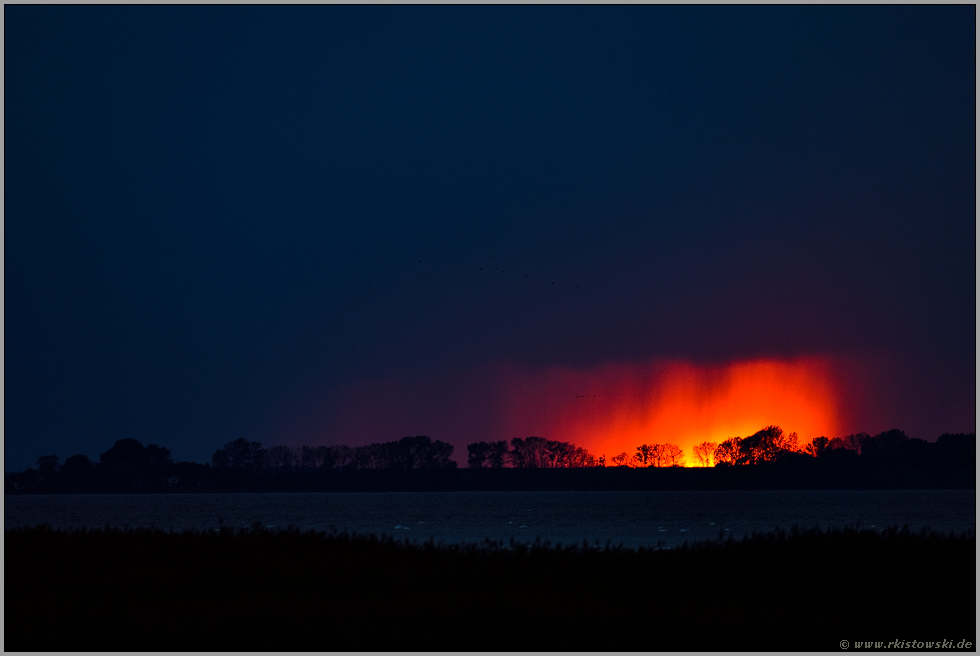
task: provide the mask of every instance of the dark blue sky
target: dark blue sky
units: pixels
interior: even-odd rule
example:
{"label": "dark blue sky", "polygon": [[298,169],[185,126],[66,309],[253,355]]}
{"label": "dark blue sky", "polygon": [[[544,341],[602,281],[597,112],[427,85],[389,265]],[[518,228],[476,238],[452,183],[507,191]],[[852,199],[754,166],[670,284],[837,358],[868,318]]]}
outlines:
{"label": "dark blue sky", "polygon": [[[300,444],[391,440],[420,431],[466,448],[471,425],[430,432],[416,422],[391,435],[283,434],[283,425],[330,424],[330,399],[365,381],[412,376],[457,389],[477,371],[500,364],[585,367],[666,357],[701,362],[817,354],[864,358],[875,383],[868,398],[915,438],[975,429],[975,6],[828,7],[669,7],[5,6],[5,468],[22,470],[44,453],[98,455],[124,436],[168,446],[176,458],[202,461],[231,438]],[[381,415],[399,405],[378,397],[373,410]]]}

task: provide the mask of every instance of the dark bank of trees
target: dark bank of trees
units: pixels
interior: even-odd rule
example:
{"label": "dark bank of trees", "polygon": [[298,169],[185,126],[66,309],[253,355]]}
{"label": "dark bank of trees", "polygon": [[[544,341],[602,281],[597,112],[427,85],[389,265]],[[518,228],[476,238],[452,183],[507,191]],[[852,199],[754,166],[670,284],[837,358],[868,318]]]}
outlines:
{"label": "dark bank of trees", "polygon": [[892,429],[873,436],[863,433],[831,438],[817,437],[801,448],[796,433],[784,434],[779,426],[769,426],[747,438],[735,437],[723,441],[714,451],[715,466],[770,465],[780,463],[805,463],[829,466],[851,465],[869,467],[928,467],[952,470],[975,469],[975,457],[976,443],[975,434],[942,434],[934,443],[910,437],[901,430]]}
{"label": "dark bank of trees", "polygon": [[[943,434],[934,442],[911,438],[901,430],[893,429],[873,436],[866,433],[831,438],[817,437],[805,445],[800,445],[797,433],[785,433],[780,426],[770,425],[747,437],[731,437],[719,443],[703,442],[693,447],[694,465],[704,467],[753,467],[792,463],[828,466],[847,464],[873,467],[892,466],[939,467],[950,469],[975,468],[975,434]],[[612,465],[631,468],[654,467],[675,467],[685,463],[683,451],[674,444],[645,444],[638,447],[635,454],[622,453],[611,459]]]}
{"label": "dark bank of trees", "polygon": [[[672,444],[646,444],[638,446],[634,454],[622,453],[610,459],[610,466],[576,467],[561,469],[505,466],[464,470],[460,480],[465,489],[666,490],[798,489],[975,489],[975,434],[944,434],[934,442],[911,438],[899,430],[886,431],[876,435],[860,434],[837,438],[820,437],[801,448],[796,434],[785,434],[779,426],[768,426],[747,437],[733,437],[719,443],[703,442],[692,447],[697,463],[703,466],[681,467],[684,451]],[[486,451],[481,445],[471,445],[471,453]]]}
{"label": "dark bank of trees", "polygon": [[677,444],[665,443],[667,444],[643,444],[637,447],[635,453],[631,456],[624,452],[610,459],[613,465],[619,467],[641,468],[652,467],[681,467],[684,463],[684,452]]}
{"label": "dark bank of trees", "polygon": [[398,484],[398,474],[416,472],[420,483],[439,481],[439,473],[454,470],[457,465],[451,458],[454,449],[452,445],[424,436],[414,436],[391,442],[352,447],[344,445],[294,448],[283,445],[264,448],[261,443],[240,438],[225,444],[213,453],[211,463],[174,462],[167,448],[152,444],[145,446],[131,438],[119,440],[94,463],[83,454],[71,456],[61,463],[57,455],[44,455],[37,460],[37,468],[6,476],[6,493],[31,492],[69,493],[78,492],[138,492],[305,489],[336,483],[352,483],[383,484],[386,476]]}
{"label": "dark bank of trees", "polygon": [[426,485],[445,486],[447,472],[454,470],[458,465],[451,458],[454,446],[425,436],[409,436],[396,441],[353,447],[342,445],[293,448],[283,445],[262,449],[260,443],[238,440],[228,443],[214,453],[211,464],[213,483],[223,488],[244,489],[313,489],[352,485],[356,487],[370,486],[391,487]]}
{"label": "dark bank of trees", "polygon": [[783,430],[777,426],[771,425],[746,438],[732,437],[722,442],[714,451],[714,460],[717,465],[755,465],[774,462],[800,452],[797,433],[784,434]]}
{"label": "dark bank of trees", "polygon": [[127,492],[132,491],[161,492],[173,489],[185,490],[204,485],[209,475],[209,466],[190,462],[174,462],[169,449],[153,444],[145,446],[133,438],[125,438],[118,441],[95,462],[83,454],[71,455],[62,464],[57,454],[38,457],[37,466],[20,473],[6,475],[6,492],[54,492],[63,493],[86,492]]}
{"label": "dark bank of trees", "polygon": [[197,533],[105,530],[65,532],[36,528],[5,532],[6,579],[4,648],[15,651],[306,651],[828,651],[840,649],[841,641],[923,641],[972,650],[976,643],[975,603],[976,537],[857,529],[777,532],[736,540],[692,544],[673,549],[621,549],[614,546],[487,543],[480,545],[409,544],[382,537],[256,530]]}
{"label": "dark bank of trees", "polygon": [[585,449],[571,443],[531,436],[526,438],[512,438],[509,447],[507,441],[487,442],[480,442],[468,445],[468,466],[473,469],[511,467],[521,469],[550,468],[554,469],[592,467],[602,467],[605,463],[604,456],[596,457]]}
{"label": "dark bank of trees", "polygon": [[607,461],[574,444],[536,436],[467,445],[467,468],[458,471],[450,444],[424,436],[405,437],[400,440],[355,447],[342,445],[293,448],[283,445],[266,448],[258,442],[236,439],[215,450],[210,463],[175,462],[168,448],[127,438],[118,441],[95,462],[80,453],[61,462],[57,455],[40,456],[34,469],[5,475],[5,493],[148,492],[312,490],[477,489],[653,489],[918,488],[975,488],[975,434],[944,434],[934,442],[915,439],[898,430],[831,438],[817,437],[801,448],[797,434],[786,434],[779,426],[768,426],[750,436],[729,438],[718,444],[703,441],[692,449],[697,467],[684,468],[684,450],[672,443],[641,444],[631,456],[624,452]]}

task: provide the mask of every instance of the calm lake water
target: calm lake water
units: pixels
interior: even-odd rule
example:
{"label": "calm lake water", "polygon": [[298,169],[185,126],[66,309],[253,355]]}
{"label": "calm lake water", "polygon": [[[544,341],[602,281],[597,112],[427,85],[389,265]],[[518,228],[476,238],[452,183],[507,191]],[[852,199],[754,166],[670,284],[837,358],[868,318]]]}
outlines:
{"label": "calm lake water", "polygon": [[486,539],[531,542],[539,537],[552,543],[610,542],[632,548],[657,545],[674,546],[690,541],[742,535],[794,526],[830,528],[854,525],[874,529],[906,525],[916,531],[926,528],[942,532],[975,533],[975,491],[927,490],[923,491],[701,491],[651,492],[410,492],[388,493],[273,493],[97,495],[25,495],[5,497],[5,529],[46,523],[55,528],[152,527],[168,530],[234,528],[249,527],[257,522],[266,527],[382,534],[415,541],[433,539],[449,543],[481,542]]}

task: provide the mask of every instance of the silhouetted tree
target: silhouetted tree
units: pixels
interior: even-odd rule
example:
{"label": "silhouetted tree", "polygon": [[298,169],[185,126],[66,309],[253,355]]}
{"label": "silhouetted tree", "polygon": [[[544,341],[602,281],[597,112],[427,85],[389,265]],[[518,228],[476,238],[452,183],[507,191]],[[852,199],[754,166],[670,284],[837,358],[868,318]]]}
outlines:
{"label": "silhouetted tree", "polygon": [[708,467],[712,465],[714,453],[718,446],[718,443],[706,441],[697,445],[693,448],[695,456],[698,460],[701,466]]}
{"label": "silhouetted tree", "polygon": [[619,467],[625,467],[629,466],[630,457],[625,451],[615,456],[610,459],[614,466]]}
{"label": "silhouetted tree", "polygon": [[[417,456],[416,452],[425,446],[420,444],[420,448],[416,449],[413,442],[414,438],[405,437],[400,440],[395,442],[381,443],[378,450],[383,454],[383,459],[384,463],[383,468],[388,469],[411,469],[417,466]],[[426,436],[425,441],[430,439]]]}
{"label": "silhouetted tree", "polygon": [[783,450],[794,452],[798,452],[802,449],[799,444],[799,435],[794,431],[787,434],[786,435],[782,445]]}
{"label": "silhouetted tree", "polygon": [[206,487],[209,483],[213,483],[212,472],[212,467],[208,464],[203,464],[185,461],[179,461],[174,464],[173,469],[174,474],[177,478],[177,485],[171,489],[182,490],[196,490]]}
{"label": "silhouetted tree", "polygon": [[212,464],[219,474],[237,485],[245,481],[255,481],[266,464],[267,451],[261,447],[261,443],[256,441],[248,441],[243,438],[239,438],[226,444],[212,455]]}
{"label": "silhouetted tree", "polygon": [[228,453],[229,465],[233,470],[244,470],[257,471],[264,467],[267,455],[267,451],[263,449],[260,442],[254,441],[248,441],[243,438],[239,438],[224,445],[224,450]]}
{"label": "silhouetted tree", "polygon": [[569,460],[571,467],[600,467],[604,466],[604,456],[596,457],[583,447],[576,447]]}
{"label": "silhouetted tree", "polygon": [[324,462],[324,457],[328,451],[322,447],[312,447],[305,445],[301,448],[300,463],[304,471],[315,470],[323,466]]}
{"label": "silhouetted tree", "polygon": [[357,454],[356,449],[347,445],[335,445],[329,447],[330,453],[329,457],[330,467],[336,469],[349,469],[356,468],[357,462]]}
{"label": "silhouetted tree", "polygon": [[354,447],[354,467],[357,469],[383,469],[387,467],[387,459],[378,444],[371,444]]}
{"label": "silhouetted tree", "polygon": [[547,440],[540,437],[533,436],[526,438],[513,438],[511,441],[511,449],[508,454],[512,464],[515,468],[540,468],[546,466],[547,460]]}
{"label": "silhouetted tree", "polygon": [[545,457],[544,466],[551,468],[566,468],[571,466],[571,463],[576,447],[572,444],[555,440],[548,440],[545,449]]}
{"label": "silhouetted tree", "polygon": [[29,468],[26,470],[16,475],[16,478],[14,482],[14,489],[18,491],[34,491],[39,485],[39,476],[37,470],[33,468]]}
{"label": "silhouetted tree", "polygon": [[547,450],[547,466],[554,468],[573,468],[592,467],[597,466],[597,459],[583,447],[579,447],[572,443],[556,441],[548,441]]}
{"label": "silhouetted tree", "polygon": [[211,463],[216,469],[222,470],[230,468],[231,462],[228,452],[224,449],[218,449],[213,453]]}
{"label": "silhouetted tree", "polygon": [[657,455],[657,466],[662,467],[682,466],[683,460],[683,451],[677,444],[669,444],[655,445],[659,447]]}
{"label": "silhouetted tree", "polygon": [[714,455],[715,463],[719,464],[733,465],[740,464],[741,445],[742,437],[731,437],[721,442],[715,450]]}
{"label": "silhouetted tree", "polygon": [[282,473],[289,471],[295,461],[295,455],[292,449],[285,445],[277,445],[268,448],[267,453],[267,462],[273,468],[278,470]]}
{"label": "silhouetted tree", "polygon": [[161,487],[166,484],[165,482],[172,474],[174,466],[170,450],[165,447],[154,444],[150,444],[145,447],[143,454],[143,472],[145,477],[150,483],[152,487]]}
{"label": "silhouetted tree", "polygon": [[630,462],[630,465],[634,467],[646,467],[655,466],[659,457],[659,445],[651,445],[643,444],[638,447],[636,452]]}
{"label": "silhouetted tree", "polygon": [[506,462],[509,449],[508,444],[506,440],[498,440],[490,443],[490,451],[488,455],[488,463],[491,468],[503,468]]}
{"label": "silhouetted tree", "polygon": [[469,468],[476,469],[483,468],[487,466],[488,457],[491,449],[490,444],[484,441],[467,445],[468,454],[467,463]]}
{"label": "silhouetted tree", "polygon": [[403,438],[397,442],[377,443],[358,447],[354,450],[353,465],[359,469],[392,470],[423,469],[443,469],[456,467],[456,463],[450,458],[454,449],[453,445],[437,440],[433,441],[427,436],[414,436]]}
{"label": "silhouetted tree", "polygon": [[57,455],[46,455],[38,458],[36,462],[38,475],[44,482],[49,483],[53,482],[60,469],[59,458]]}
{"label": "silhouetted tree", "polygon": [[100,455],[100,462],[107,467],[129,466],[136,467],[143,463],[145,447],[137,440],[130,438],[125,438],[116,441],[110,449]]}
{"label": "silhouetted tree", "polygon": [[471,444],[467,446],[468,452],[468,466],[471,468],[502,468],[506,462],[508,451],[508,445],[506,440],[499,440],[501,441],[489,442],[483,441]]}
{"label": "silhouetted tree", "polygon": [[813,438],[809,444],[804,448],[804,452],[814,457],[819,457],[830,448],[830,439],[823,436]]}
{"label": "silhouetted tree", "polygon": [[438,440],[433,441],[428,436],[403,437],[399,442],[399,453],[404,454],[409,468],[432,469],[443,469],[456,467],[456,463],[451,458],[455,446]]}
{"label": "silhouetted tree", "polygon": [[496,442],[491,445],[490,453],[495,463],[502,461],[505,453],[514,468],[568,468],[593,467],[598,465],[598,459],[586,450],[571,443],[531,436],[527,438],[512,438],[510,451],[505,450],[506,442]]}
{"label": "silhouetted tree", "polygon": [[130,438],[124,438],[115,442],[112,448],[100,455],[100,461],[106,479],[111,488],[120,489],[143,488],[146,482],[146,477],[144,472],[145,454],[145,447],[137,440]]}
{"label": "silhouetted tree", "polygon": [[785,434],[779,426],[770,425],[750,436],[741,440],[739,444],[739,452],[737,464],[757,464],[765,462],[775,462],[782,454],[794,452],[798,449],[798,437],[796,433]]}
{"label": "silhouetted tree", "polygon": [[898,429],[892,429],[876,435],[872,437],[865,435],[860,438],[860,453],[863,460],[872,461],[892,461],[897,460],[903,446],[910,441],[909,435]]}
{"label": "silhouetted tree", "polygon": [[317,468],[332,469],[334,466],[334,451],[328,446],[319,446],[315,448],[315,460]]}
{"label": "silhouetted tree", "polygon": [[62,466],[60,475],[64,487],[68,490],[84,489],[86,487],[90,487],[94,484],[93,477],[93,464],[89,458],[82,454],[77,454],[67,458]]}
{"label": "silhouetted tree", "polygon": [[841,437],[835,437],[831,439],[828,445],[829,449],[847,449],[859,455],[861,451],[861,442],[870,437],[867,433],[859,433]]}
{"label": "silhouetted tree", "polygon": [[821,452],[819,458],[821,465],[826,466],[837,467],[844,466],[856,463],[859,459],[859,454],[855,451],[841,446],[837,448],[832,448],[831,446],[836,438],[832,438],[828,443],[828,448]]}
{"label": "silhouetted tree", "polygon": [[124,438],[115,442],[112,448],[100,455],[100,464],[105,482],[113,489],[162,489],[165,485],[164,479],[169,476],[173,463],[169,449],[153,444],[144,447],[139,441],[131,438]]}
{"label": "silhouetted tree", "polygon": [[155,444],[148,444],[144,450],[144,456],[147,466],[157,469],[162,469],[173,463],[170,450]]}
{"label": "silhouetted tree", "polygon": [[769,426],[743,439],[740,443],[739,464],[757,464],[762,462],[774,460],[777,449],[776,444],[782,434],[782,430],[775,426]]}

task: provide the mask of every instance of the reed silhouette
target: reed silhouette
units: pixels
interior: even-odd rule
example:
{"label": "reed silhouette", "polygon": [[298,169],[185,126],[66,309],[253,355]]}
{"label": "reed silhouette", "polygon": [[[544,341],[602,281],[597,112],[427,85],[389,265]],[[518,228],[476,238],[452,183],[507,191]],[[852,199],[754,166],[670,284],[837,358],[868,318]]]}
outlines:
{"label": "reed silhouette", "polygon": [[975,646],[975,537],[907,531],[791,529],[734,540],[694,543],[671,549],[628,549],[611,545],[488,542],[468,545],[412,544],[384,536],[271,531],[255,525],[251,530],[171,533],[154,530],[53,531],[43,526],[6,531],[5,648],[16,651],[161,650],[372,650],[394,651],[629,650],[831,650],[843,639],[950,638],[971,640]]}

